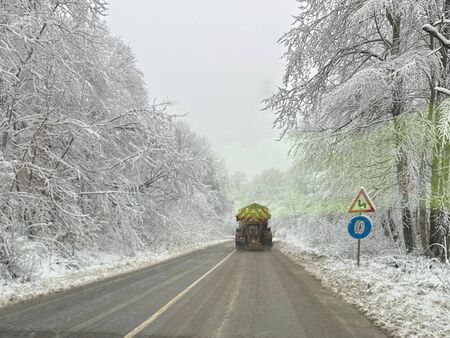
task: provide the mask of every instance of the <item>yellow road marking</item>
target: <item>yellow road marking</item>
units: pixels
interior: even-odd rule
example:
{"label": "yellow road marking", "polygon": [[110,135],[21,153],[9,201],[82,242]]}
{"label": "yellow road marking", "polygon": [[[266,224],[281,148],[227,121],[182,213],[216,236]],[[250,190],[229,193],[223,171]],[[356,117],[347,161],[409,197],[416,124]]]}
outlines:
{"label": "yellow road marking", "polygon": [[153,322],[162,314],[166,311],[174,304],[193,288],[200,282],[215,270],[229,258],[236,251],[234,250],[217,264],[189,286],[170,301],[146,320],[130,332],[123,337],[126,338],[131,338],[137,335],[149,325]]}

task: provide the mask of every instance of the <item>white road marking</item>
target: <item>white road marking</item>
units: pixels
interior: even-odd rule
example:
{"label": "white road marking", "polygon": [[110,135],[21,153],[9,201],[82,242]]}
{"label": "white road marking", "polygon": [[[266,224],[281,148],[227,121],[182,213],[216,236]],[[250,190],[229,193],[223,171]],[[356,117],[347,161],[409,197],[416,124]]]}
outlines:
{"label": "white road marking", "polygon": [[130,332],[123,337],[126,338],[131,338],[137,335],[166,311],[180,299],[200,282],[215,270],[222,264],[232,255],[236,252],[234,250],[212,268],[209,270],[198,279],[185,289],[146,320]]}
{"label": "white road marking", "polygon": [[85,329],[89,326],[103,319],[124,308],[139,300],[140,300],[144,297],[149,295],[164,286],[181,279],[191,273],[192,273],[192,269],[190,269],[180,274],[174,273],[162,283],[159,284],[136,296],[131,298],[128,300],[113,307],[108,309],[108,310],[88,319],[87,321],[83,322],[61,334],[62,338],[68,336]]}

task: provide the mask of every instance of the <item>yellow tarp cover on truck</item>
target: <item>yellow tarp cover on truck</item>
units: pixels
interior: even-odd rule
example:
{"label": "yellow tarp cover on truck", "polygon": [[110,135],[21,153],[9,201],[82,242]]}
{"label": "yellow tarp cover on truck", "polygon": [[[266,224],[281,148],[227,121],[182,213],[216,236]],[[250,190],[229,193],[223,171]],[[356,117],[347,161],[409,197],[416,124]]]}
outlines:
{"label": "yellow tarp cover on truck", "polygon": [[271,217],[271,215],[268,208],[256,203],[251,204],[246,206],[238,210],[238,212],[236,216],[237,220],[254,223],[267,222]]}

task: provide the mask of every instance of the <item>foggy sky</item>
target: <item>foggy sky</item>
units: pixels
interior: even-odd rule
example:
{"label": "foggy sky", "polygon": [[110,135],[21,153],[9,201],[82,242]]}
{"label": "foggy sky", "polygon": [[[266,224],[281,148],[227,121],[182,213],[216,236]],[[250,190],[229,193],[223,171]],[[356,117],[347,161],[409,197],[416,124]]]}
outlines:
{"label": "foggy sky", "polygon": [[269,96],[281,82],[284,69],[284,62],[281,57],[285,49],[276,42],[288,29],[296,12],[296,0],[110,0],[110,14],[107,21],[112,31],[132,47],[137,58],[139,67],[143,72],[152,97],[176,101],[175,113],[187,114],[186,120],[199,135],[206,136],[219,156],[224,158],[230,171],[242,171],[252,176],[267,168],[287,168],[291,162],[287,159],[288,145],[275,141],[279,133],[272,130],[273,114],[267,111],[260,111],[263,106],[261,101]]}

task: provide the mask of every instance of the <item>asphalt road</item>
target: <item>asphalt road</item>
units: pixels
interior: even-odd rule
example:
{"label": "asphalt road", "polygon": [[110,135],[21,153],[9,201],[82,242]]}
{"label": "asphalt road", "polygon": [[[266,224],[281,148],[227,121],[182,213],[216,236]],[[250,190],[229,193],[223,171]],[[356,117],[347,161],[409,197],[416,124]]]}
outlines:
{"label": "asphalt road", "polygon": [[359,337],[385,337],[384,333],[376,329],[357,310],[323,288],[317,280],[276,250],[261,252],[235,252],[231,241],[166,261],[142,270],[27,303],[0,309],[0,337],[209,337]]}

